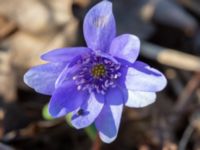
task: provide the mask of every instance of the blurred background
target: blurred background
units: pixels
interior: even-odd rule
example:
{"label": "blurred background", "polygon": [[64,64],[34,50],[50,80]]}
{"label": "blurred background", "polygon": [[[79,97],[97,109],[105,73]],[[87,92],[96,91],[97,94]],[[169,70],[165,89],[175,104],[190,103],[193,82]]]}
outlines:
{"label": "blurred background", "polygon": [[82,23],[85,15],[89,8],[90,8],[100,0],[0,0],[0,150],[99,150],[200,150],[200,29],[200,0],[113,0],[114,13],[117,22],[118,34],[127,33],[135,34],[140,37],[142,42],[140,59],[161,70],[167,77],[168,81],[168,85],[166,89],[158,94],[156,103],[141,109],[135,109],[125,108],[123,115],[118,138],[111,144],[104,144],[89,131],[74,129],[67,124],[66,118],[52,119],[46,113],[46,106],[50,97],[38,94],[26,86],[23,82],[23,74],[31,67],[43,63],[39,57],[42,53],[55,48],[72,46],[85,45],[82,30]]}

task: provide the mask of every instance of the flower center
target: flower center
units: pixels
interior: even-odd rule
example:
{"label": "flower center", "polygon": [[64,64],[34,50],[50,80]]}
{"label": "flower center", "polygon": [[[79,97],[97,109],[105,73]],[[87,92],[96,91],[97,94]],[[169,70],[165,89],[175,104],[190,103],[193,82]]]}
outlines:
{"label": "flower center", "polygon": [[94,78],[98,78],[102,77],[106,75],[106,69],[104,65],[102,64],[96,64],[98,65],[94,65],[92,69],[92,74]]}
{"label": "flower center", "polygon": [[92,55],[85,56],[84,58],[79,59],[75,65],[77,65],[80,67],[79,71],[75,73],[72,79],[74,80],[77,86],[77,90],[87,90],[91,92],[95,92],[103,94],[105,94],[107,89],[115,87],[116,85],[115,81],[121,76],[120,69],[121,65],[117,62],[112,62],[114,61],[110,59],[105,57],[98,56],[94,54],[90,54]]}

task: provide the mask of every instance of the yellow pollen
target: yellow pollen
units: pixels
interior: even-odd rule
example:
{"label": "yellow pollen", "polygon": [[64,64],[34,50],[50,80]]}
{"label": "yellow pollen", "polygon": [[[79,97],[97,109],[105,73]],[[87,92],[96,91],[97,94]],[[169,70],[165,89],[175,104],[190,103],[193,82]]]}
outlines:
{"label": "yellow pollen", "polygon": [[93,77],[98,78],[104,76],[106,74],[106,70],[104,65],[102,64],[98,64],[94,66],[93,65],[92,72]]}

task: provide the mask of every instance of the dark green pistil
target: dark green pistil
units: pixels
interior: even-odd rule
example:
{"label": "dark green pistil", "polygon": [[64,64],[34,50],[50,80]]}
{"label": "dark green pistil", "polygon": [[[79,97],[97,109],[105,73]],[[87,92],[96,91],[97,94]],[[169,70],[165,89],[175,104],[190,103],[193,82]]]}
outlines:
{"label": "dark green pistil", "polygon": [[96,64],[98,65],[94,65],[92,69],[92,73],[93,77],[98,78],[104,76],[105,76],[106,72],[106,69],[104,65],[102,64]]}

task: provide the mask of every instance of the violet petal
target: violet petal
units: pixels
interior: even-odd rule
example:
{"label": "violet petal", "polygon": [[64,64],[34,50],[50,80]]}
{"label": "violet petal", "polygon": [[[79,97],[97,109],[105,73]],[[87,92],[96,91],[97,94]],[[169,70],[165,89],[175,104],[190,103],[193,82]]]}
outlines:
{"label": "violet petal", "polygon": [[138,61],[137,61],[130,67],[129,65],[125,79],[125,85],[128,90],[142,91],[153,92],[157,92],[163,90],[167,83],[165,76],[159,71],[142,62]]}
{"label": "violet petal", "polygon": [[136,91],[128,90],[128,99],[125,104],[126,106],[135,108],[139,108],[144,107],[151,104],[155,102],[156,98],[156,94],[153,92],[146,92]]}
{"label": "violet petal", "polygon": [[123,105],[113,105],[109,106],[108,104],[105,104],[101,112],[97,118],[95,122],[95,125],[99,133],[101,140],[107,143],[110,143],[116,139],[118,132],[121,118],[123,107]]}
{"label": "violet petal", "polygon": [[139,54],[140,46],[140,40],[136,36],[129,34],[124,34],[122,35],[117,37],[112,41],[109,52],[110,52],[110,54],[116,57],[127,60],[128,61],[131,63],[134,63],[136,60]]}
{"label": "violet petal", "polygon": [[87,44],[89,48],[93,49],[95,51],[100,51],[98,50],[104,51],[108,51],[111,42],[115,36],[116,32],[116,28],[115,21],[112,10],[112,3],[108,1],[102,1],[89,10],[85,17],[83,26],[84,36]]}
{"label": "violet petal", "polygon": [[59,117],[65,115],[70,112],[74,111],[75,110],[82,105],[83,102],[88,99],[88,94],[87,92],[79,91],[77,90],[77,86],[72,82],[67,82],[61,86],[60,87],[56,89],[51,98],[49,105],[49,113],[50,113],[52,117]]}
{"label": "violet petal", "polygon": [[41,56],[41,59],[52,62],[68,62],[70,61],[77,56],[81,55],[85,53],[91,52],[92,51],[88,48],[84,47],[70,47],[66,48],[62,48],[53,50],[46,53]]}
{"label": "violet petal", "polygon": [[45,64],[34,67],[27,71],[25,75],[24,76],[24,82],[29,86],[39,93],[49,95],[51,95],[55,89],[55,82],[62,71],[66,65],[67,64],[61,63],[47,63],[49,64]]}
{"label": "violet petal", "polygon": [[77,73],[78,70],[79,72],[80,66],[76,65],[72,67],[66,66],[60,74],[57,79],[55,83],[55,87],[57,88],[66,82],[72,81],[74,79],[72,79],[74,74]]}
{"label": "violet petal", "polygon": [[[86,127],[92,124],[101,111],[103,107],[103,103],[101,103],[96,99],[94,94],[92,93],[89,98],[87,102],[84,103],[81,107],[82,108],[80,108],[74,112],[73,113],[72,120],[71,122],[74,127],[78,129]],[[80,111],[82,112],[79,112]]]}
{"label": "violet petal", "polygon": [[111,105],[121,105],[122,104],[124,99],[123,94],[123,93],[118,86],[117,87],[108,89],[107,94],[106,92],[105,98],[106,102]]}

